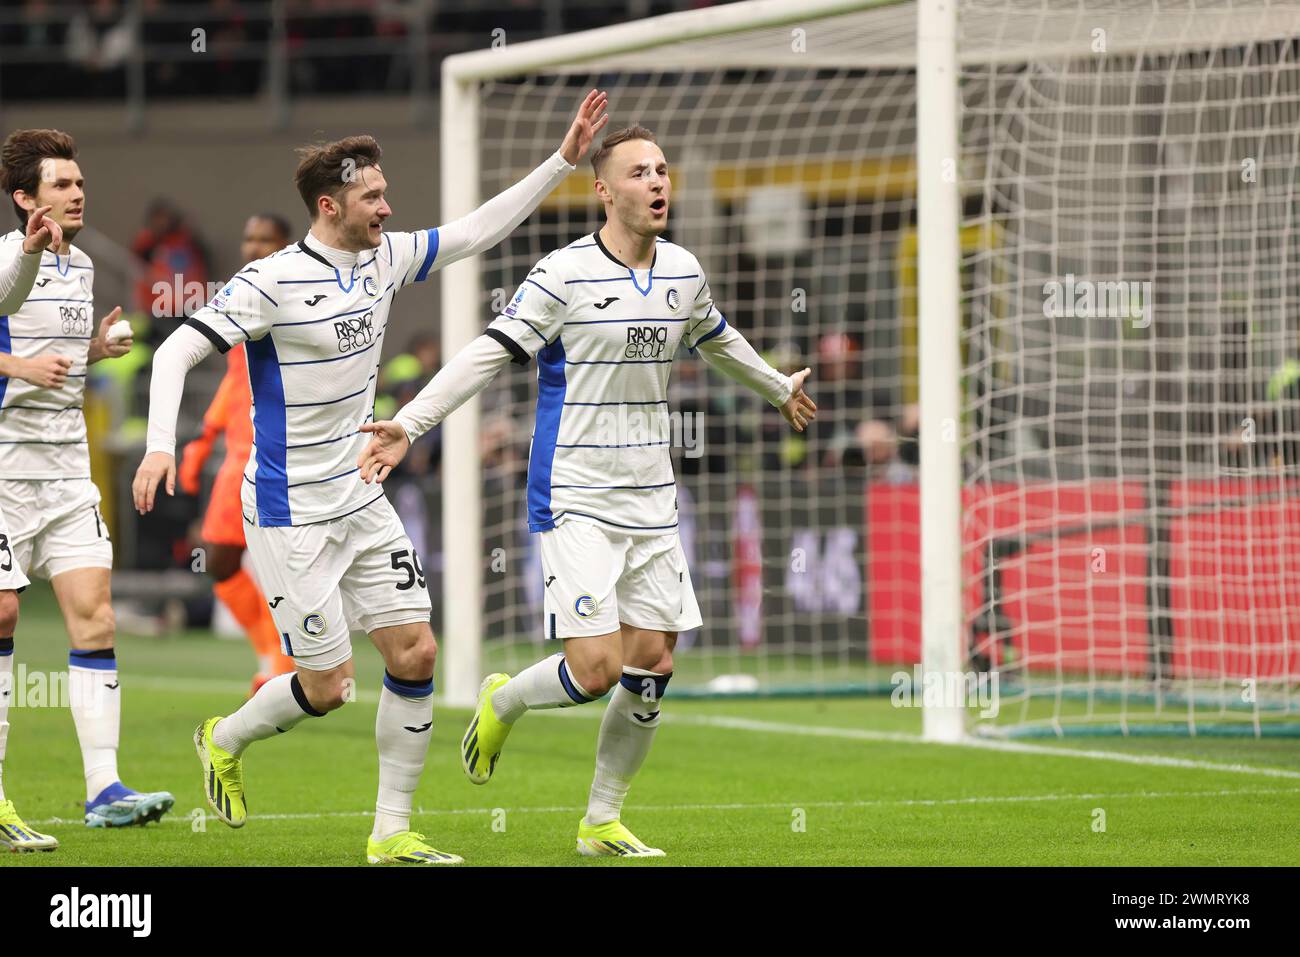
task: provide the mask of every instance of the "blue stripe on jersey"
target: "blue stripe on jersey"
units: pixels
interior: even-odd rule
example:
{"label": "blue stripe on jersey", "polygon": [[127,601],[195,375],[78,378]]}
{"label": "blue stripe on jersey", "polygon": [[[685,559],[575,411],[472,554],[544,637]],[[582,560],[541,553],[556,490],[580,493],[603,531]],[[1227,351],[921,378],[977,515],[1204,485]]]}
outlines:
{"label": "blue stripe on jersey", "polygon": [[[8,354],[12,353],[12,348],[9,323],[9,315],[0,316],[0,353]],[[7,389],[9,378],[5,376],[0,376],[0,405],[2,405]]]}
{"label": "blue stripe on jersey", "polygon": [[439,234],[437,228],[431,228],[426,231],[428,235],[426,255],[414,281],[418,282],[425,280],[436,257],[439,246]]}
{"label": "blue stripe on jersey", "polygon": [[725,318],[722,318],[717,327],[704,336],[697,340],[695,347],[696,348],[722,333],[725,329],[727,324]]}
{"label": "blue stripe on jersey", "polygon": [[565,488],[591,490],[650,490],[672,486],[676,482],[669,482],[651,485],[615,486],[568,485],[566,484],[558,484],[552,485],[552,489]]}
{"label": "blue stripe on jersey", "polygon": [[377,377],[377,372],[371,375],[367,381],[366,387],[361,390],[333,399],[314,402],[289,404],[285,407],[300,408],[326,406],[326,405],[335,404],[363,394],[369,391],[370,383],[374,382]]}
{"label": "blue stripe on jersey", "polygon": [[236,321],[228,314],[224,312],[220,312],[221,315],[234,325],[244,336],[246,340],[250,338],[248,332]]}
{"label": "blue stripe on jersey", "polygon": [[662,446],[669,445],[669,441],[626,444],[562,444],[556,446],[559,448],[638,448]]}
{"label": "blue stripe on jersey", "polygon": [[375,308],[379,300],[393,288],[393,283],[390,283],[376,300],[357,309],[312,320],[307,320],[292,322],[275,322],[274,327],[282,328],[327,322],[335,319],[362,313]]}
{"label": "blue stripe on jersey", "polygon": [[555,522],[550,508],[552,471],[567,385],[565,374],[565,353],[561,336],[538,352],[538,394],[533,442],[529,460],[527,495],[530,531],[539,532],[554,528]]}
{"label": "blue stripe on jersey", "polygon": [[383,335],[382,331],[375,338],[371,344],[359,350],[341,355],[323,359],[307,360],[284,361],[279,364],[282,366],[294,366],[308,364],[316,364],[327,363],[349,359],[364,354],[377,345],[379,345]]}
{"label": "blue stripe on jersey", "polygon": [[690,321],[690,316],[681,318],[664,318],[640,317],[621,319],[574,321],[575,322],[565,322],[564,325],[571,326],[597,324],[609,324],[643,322],[658,323],[664,323],[685,322]]}
{"label": "blue stripe on jersey", "polygon": [[241,281],[257,291],[274,306],[278,307],[278,303],[253,283],[245,279],[239,275],[235,275],[234,279]]}
{"label": "blue stripe on jersey", "polygon": [[530,279],[526,279],[525,282],[529,283],[540,289],[549,296],[561,304],[567,306],[567,303],[562,299],[551,292],[536,282]]}
{"label": "blue stripe on jersey", "polygon": [[673,360],[670,359],[666,360],[574,360],[568,361],[568,365],[609,365],[632,364],[671,364]]}
{"label": "blue stripe on jersey", "polygon": [[521,317],[515,316],[506,317],[504,315],[503,318],[512,319],[523,322],[529,329],[541,339],[544,344],[546,343],[546,339],[534,325]]}
{"label": "blue stripe on jersey", "polygon": [[291,488],[328,482],[360,472],[359,468],[352,469],[323,479],[294,483],[287,487]]}
{"label": "blue stripe on jersey", "polygon": [[564,406],[577,406],[596,407],[626,405],[668,405],[668,400],[623,400],[621,401],[597,402],[564,402]]}
{"label": "blue stripe on jersey", "polygon": [[258,526],[284,526],[292,524],[289,502],[287,477],[286,414],[285,396],[278,359],[272,335],[247,343],[250,382],[252,387],[256,458]]}
{"label": "blue stripe on jersey", "polygon": [[560,515],[573,514],[595,519],[605,524],[621,528],[645,530],[657,530],[670,529],[678,527],[676,522],[670,525],[654,526],[649,526],[629,525],[612,521],[606,518],[596,515],[571,509],[567,509]]}

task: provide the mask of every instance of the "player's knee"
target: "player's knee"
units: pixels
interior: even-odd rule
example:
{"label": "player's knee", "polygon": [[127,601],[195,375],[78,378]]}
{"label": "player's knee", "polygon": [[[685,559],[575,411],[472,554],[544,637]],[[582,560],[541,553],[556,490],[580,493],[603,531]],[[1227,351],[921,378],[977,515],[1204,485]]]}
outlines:
{"label": "player's knee", "polygon": [[351,676],[340,674],[319,675],[302,684],[309,702],[315,710],[324,713],[339,709],[346,703],[355,699],[355,679]]}
{"label": "player's knee", "polygon": [[428,633],[420,638],[413,645],[395,654],[397,659],[393,664],[397,666],[397,671],[390,670],[396,677],[415,679],[427,678],[433,674],[436,662],[437,644],[432,634]]}
{"label": "player's knee", "polygon": [[569,663],[570,674],[585,692],[594,697],[604,696],[620,679],[622,670],[622,662],[620,657],[614,654],[610,654],[576,663]]}
{"label": "player's knee", "polygon": [[96,605],[91,609],[78,616],[76,631],[76,645],[83,650],[103,650],[113,647],[116,623],[115,614],[110,602],[105,601]]}
{"label": "player's knee", "polygon": [[0,591],[0,638],[11,638],[15,634],[18,618],[19,602],[16,592],[11,590]]}

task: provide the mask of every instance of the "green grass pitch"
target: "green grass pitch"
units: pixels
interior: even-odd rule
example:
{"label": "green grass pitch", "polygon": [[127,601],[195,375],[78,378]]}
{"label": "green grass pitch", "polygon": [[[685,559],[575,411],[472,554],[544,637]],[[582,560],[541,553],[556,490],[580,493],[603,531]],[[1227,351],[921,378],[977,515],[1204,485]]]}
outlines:
{"label": "green grass pitch", "polygon": [[[655,748],[630,794],[623,820],[643,839],[669,852],[665,859],[630,865],[1300,865],[1293,824],[1300,815],[1300,750],[1293,740],[1076,739],[1015,752],[919,743],[920,712],[893,708],[885,698],[757,701],[673,701],[670,688]],[[237,832],[207,816],[190,735],[201,717],[231,712],[242,701],[254,663],[247,645],[195,633],[166,639],[120,635],[118,652],[124,696],[120,769],[130,787],[172,790],[178,805],[163,823],[141,828],[96,832],[81,825],[82,775],[72,722],[65,708],[13,707],[4,785],[25,818],[63,842],[54,854],[0,855],[0,868],[63,865],[363,865],[377,776],[372,724],[382,664],[365,639],[356,641],[360,701],[251,749],[244,762],[252,818]],[[435,846],[461,854],[472,865],[630,866],[628,861],[580,859],[572,848],[591,775],[601,704],[522,718],[489,785],[475,788],[461,774],[456,750],[468,712],[438,708],[413,823]],[[30,670],[63,670],[67,640],[45,584],[36,584],[24,598],[15,658]],[[1184,759],[1183,767],[1080,756],[1085,751]],[[1105,812],[1105,831],[1094,830],[1097,808]]]}

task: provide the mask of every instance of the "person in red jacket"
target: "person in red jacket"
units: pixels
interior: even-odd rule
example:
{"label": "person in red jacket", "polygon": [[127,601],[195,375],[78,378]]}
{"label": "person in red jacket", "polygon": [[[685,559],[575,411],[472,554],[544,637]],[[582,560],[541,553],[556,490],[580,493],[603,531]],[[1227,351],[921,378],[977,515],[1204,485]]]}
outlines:
{"label": "person in red jacket", "polygon": [[[214,484],[202,528],[208,559],[208,571],[215,580],[214,591],[246,632],[258,658],[259,667],[252,684],[253,694],[268,679],[293,670],[292,661],[281,653],[279,635],[262,592],[241,563],[246,546],[240,496],[244,470],[252,446],[251,395],[245,347],[241,345],[227,352],[227,371],[204,417],[204,434],[186,446],[177,475],[183,491],[193,496],[200,492],[202,470],[217,437],[224,434],[226,454]],[[240,252],[243,263],[260,259],[287,246],[291,229],[279,215],[259,214],[246,220]]]}

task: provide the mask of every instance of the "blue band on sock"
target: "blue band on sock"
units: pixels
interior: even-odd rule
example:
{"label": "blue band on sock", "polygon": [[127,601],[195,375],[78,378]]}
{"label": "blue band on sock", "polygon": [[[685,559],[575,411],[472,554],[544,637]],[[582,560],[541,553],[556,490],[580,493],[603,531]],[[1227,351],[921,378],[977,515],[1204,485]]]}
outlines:
{"label": "blue band on sock", "polygon": [[574,683],[568,671],[566,661],[561,657],[559,664],[558,672],[560,681],[565,691],[574,702],[579,704],[591,702],[593,698],[582,693]]}
{"label": "blue band on sock", "polygon": [[116,670],[117,666],[114,649],[106,649],[89,651],[83,650],[70,650],[68,662],[70,666],[87,669],[109,671]]}
{"label": "blue band on sock", "polygon": [[422,698],[430,696],[434,690],[434,682],[432,676],[428,679],[422,680],[413,680],[396,678],[385,669],[383,683],[389,691],[401,696],[411,698]]}
{"label": "blue band on sock", "polygon": [[317,710],[312,707],[300,683],[299,676],[295,673],[290,682],[293,695],[297,703],[306,714],[313,717],[319,717],[324,716],[324,713]]}
{"label": "blue band on sock", "polygon": [[14,646],[14,641],[13,637],[0,638],[0,657],[9,656],[13,654]]}
{"label": "blue band on sock", "polygon": [[656,700],[662,698],[672,674],[671,672],[664,675],[645,675],[633,674],[625,671],[620,679],[620,684],[626,689],[634,694],[641,696],[646,689],[645,683],[646,679],[653,679],[655,691],[654,696]]}

